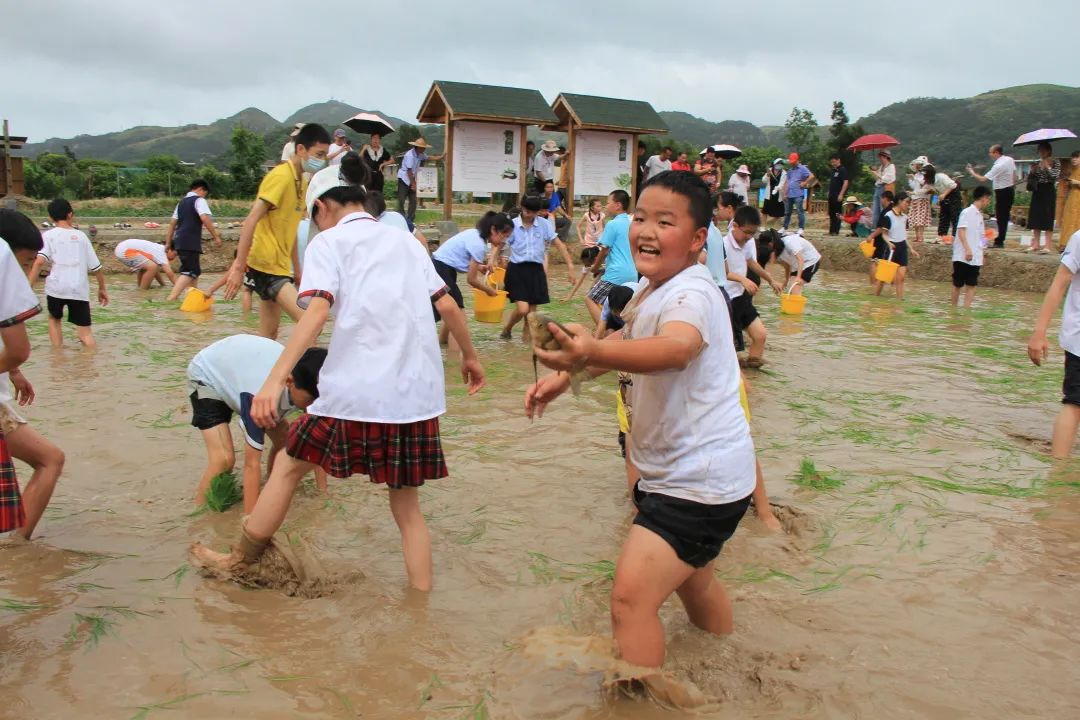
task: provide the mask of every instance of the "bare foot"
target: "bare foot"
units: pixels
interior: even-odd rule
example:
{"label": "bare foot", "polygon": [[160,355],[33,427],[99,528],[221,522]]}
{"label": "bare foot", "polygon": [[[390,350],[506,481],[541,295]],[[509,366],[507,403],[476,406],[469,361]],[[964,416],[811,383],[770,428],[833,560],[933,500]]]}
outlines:
{"label": "bare foot", "polygon": [[207,546],[199,542],[194,542],[190,548],[190,554],[197,565],[208,569],[226,572],[230,570],[240,562],[240,558],[234,551],[229,553],[220,553],[212,550]]}
{"label": "bare foot", "polygon": [[780,521],[770,509],[762,512],[756,512],[758,518],[771,532],[779,532],[783,530],[782,524]]}

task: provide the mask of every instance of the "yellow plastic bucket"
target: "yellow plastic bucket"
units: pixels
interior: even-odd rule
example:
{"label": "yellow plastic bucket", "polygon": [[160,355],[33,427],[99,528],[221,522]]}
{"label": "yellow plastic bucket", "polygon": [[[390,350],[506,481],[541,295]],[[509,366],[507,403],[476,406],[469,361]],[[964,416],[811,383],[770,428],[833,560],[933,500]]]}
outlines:
{"label": "yellow plastic bucket", "polygon": [[872,258],[874,251],[874,245],[873,241],[869,240],[864,241],[859,243],[859,248],[863,254],[867,258]]}
{"label": "yellow plastic bucket", "polygon": [[200,313],[210,310],[213,303],[213,298],[208,296],[200,290],[196,288],[192,288],[187,294],[180,307],[181,311],[193,313]]}
{"label": "yellow plastic bucket", "polygon": [[785,293],[781,295],[781,313],[792,315],[799,315],[803,313],[807,302],[806,295]]}
{"label": "yellow plastic bucket", "polygon": [[890,260],[883,259],[878,261],[875,274],[875,279],[880,282],[885,283],[893,283],[900,265]]}
{"label": "yellow plastic bucket", "polygon": [[497,295],[493,297],[473,287],[474,309],[474,317],[478,322],[487,323],[500,323],[507,303],[507,292],[502,290],[498,291]]}
{"label": "yellow plastic bucket", "polygon": [[487,276],[487,283],[494,287],[505,287],[505,281],[506,269],[502,267],[495,267]]}

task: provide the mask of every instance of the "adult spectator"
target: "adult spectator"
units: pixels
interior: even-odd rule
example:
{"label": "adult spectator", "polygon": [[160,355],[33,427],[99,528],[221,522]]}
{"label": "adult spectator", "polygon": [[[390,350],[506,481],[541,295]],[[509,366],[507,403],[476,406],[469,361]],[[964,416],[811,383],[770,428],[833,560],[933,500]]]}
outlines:
{"label": "adult spectator", "polygon": [[786,181],[786,173],[783,158],[775,158],[767,171],[762,178],[762,182],[765,189],[765,197],[762,206],[762,210],[765,216],[765,223],[767,227],[772,227],[774,222],[784,216],[784,201],[781,192]]}
{"label": "adult spectator", "polygon": [[707,148],[703,157],[699,158],[695,164],[694,171],[707,185],[711,194],[715,193],[718,187],[721,175],[719,163],[716,156],[715,150],[711,146]]}
{"label": "adult spectator", "polygon": [[[1031,170],[1028,180],[1028,188],[1031,192],[1031,196],[1028,220],[1028,227],[1033,233],[1032,249],[1042,254],[1048,254],[1051,245],[1055,220],[1057,185],[1061,170],[1060,162],[1052,157],[1051,143],[1043,142],[1036,147],[1040,160]],[[1045,243],[1042,239],[1045,232]]]}
{"label": "adult spectator", "polygon": [[785,207],[783,226],[784,231],[788,230],[793,210],[797,209],[798,215],[799,233],[803,232],[805,228],[805,216],[804,197],[806,188],[812,183],[815,177],[808,167],[801,163],[799,153],[790,153],[789,158],[790,168],[787,172],[783,191]]}
{"label": "adult spectator", "polygon": [[[422,136],[421,137],[407,144],[413,147],[404,154],[398,174],[397,203],[397,212],[405,216],[412,224],[415,220],[417,197],[417,180],[419,168],[425,160],[441,160],[445,155],[429,156],[425,152],[430,147]],[[451,202],[448,197],[446,202]],[[408,207],[406,212],[406,200]]]}
{"label": "adult spectator", "polygon": [[[563,207],[569,207],[569,201],[568,188],[570,176],[572,172],[571,158],[570,154],[565,147],[560,146],[560,157],[558,161],[558,175],[559,177],[556,188],[561,197]],[[564,242],[567,240],[563,237]]]}
{"label": "adult spectator", "polygon": [[647,160],[645,168],[645,182],[663,172],[668,171],[672,169],[671,157],[672,155],[672,148],[665,146],[659,155],[653,155]]}
{"label": "adult spectator", "polygon": [[345,131],[339,128],[334,131],[333,136],[333,140],[330,146],[327,158],[329,165],[339,165],[346,152],[352,149],[351,144],[346,135]]}
{"label": "adult spectator", "polygon": [[686,152],[680,152],[677,157],[676,161],[672,162],[671,166],[671,170],[691,172],[691,167],[688,161],[687,154]]}
{"label": "adult spectator", "polygon": [[639,140],[637,144],[636,171],[636,184],[637,192],[639,195],[645,180],[647,158],[646,153],[646,146],[645,142]]}
{"label": "adult spectator", "polygon": [[997,226],[997,235],[993,247],[1003,249],[1012,207],[1015,199],[1016,165],[1013,158],[1004,154],[1002,144],[994,144],[989,149],[989,155],[993,164],[985,175],[978,174],[969,163],[966,167],[969,174],[982,182],[991,182],[994,192],[995,216]]}
{"label": "adult spectator", "polygon": [[1060,176],[1061,194],[1059,200],[1062,204],[1062,210],[1059,228],[1059,246],[1068,243],[1074,233],[1080,230],[1080,149],[1072,153],[1069,161],[1063,169]]}
{"label": "adult spectator", "polygon": [[526,149],[526,168],[525,177],[531,181],[534,176],[535,161],[534,156],[536,152],[534,141],[527,141],[525,151]]}
{"label": "adult spectator", "polygon": [[[929,159],[924,155],[916,158],[909,164],[910,174],[909,185],[911,201],[908,214],[907,229],[914,230],[916,243],[922,243],[925,238],[925,230],[931,223],[931,203],[933,192],[933,186],[927,185],[922,169],[930,163]],[[938,242],[935,238],[929,242]]]}
{"label": "adult spectator", "polygon": [[875,186],[872,204],[873,224],[876,227],[881,214],[881,194],[885,191],[895,191],[896,173],[895,166],[892,161],[891,152],[884,149],[878,152],[879,166],[870,170],[875,178]]}
{"label": "adult spectator", "polygon": [[748,202],[750,187],[750,171],[747,165],[742,164],[730,178],[728,186],[729,190],[741,196],[743,204]]}
{"label": "adult spectator", "polygon": [[559,147],[553,140],[548,140],[541,145],[540,151],[536,153],[534,157],[533,174],[535,191],[539,194],[543,192],[544,184],[547,180],[555,180],[555,164],[559,151]]}
{"label": "adult spectator", "polygon": [[922,168],[924,186],[938,196],[939,216],[939,222],[937,236],[940,243],[945,236],[955,236],[960,214],[963,209],[960,190],[956,181],[944,173],[938,172],[932,164],[927,164]]}
{"label": "adult spectator", "polygon": [[286,162],[291,160],[295,153],[295,139],[306,123],[299,122],[294,125],[293,129],[290,133],[289,138],[283,148],[280,161],[282,162]]}
{"label": "adult spectator", "polygon": [[369,171],[368,189],[382,193],[385,179],[382,170],[393,161],[391,154],[381,143],[381,135],[373,132],[368,143],[361,148],[360,155],[362,161]]}
{"label": "adult spectator", "polygon": [[842,200],[845,196],[849,185],[849,178],[847,170],[842,164],[839,154],[834,153],[829,160],[831,171],[828,191],[829,235],[839,236],[842,220]]}

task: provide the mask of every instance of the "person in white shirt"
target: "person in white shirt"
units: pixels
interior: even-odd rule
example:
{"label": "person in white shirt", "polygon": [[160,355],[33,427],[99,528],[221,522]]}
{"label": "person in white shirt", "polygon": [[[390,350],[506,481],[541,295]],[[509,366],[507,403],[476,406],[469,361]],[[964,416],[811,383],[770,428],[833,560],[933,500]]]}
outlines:
{"label": "person in white shirt", "polygon": [[352,149],[351,143],[348,139],[345,131],[339,128],[334,131],[333,136],[333,141],[330,146],[327,155],[328,165],[340,165],[345,154]]}
{"label": "person in white shirt", "polygon": [[[20,414],[17,407],[30,406],[35,398],[34,388],[19,367],[29,358],[31,347],[24,322],[41,312],[41,307],[25,276],[43,244],[41,234],[30,219],[15,210],[0,209],[0,288],[0,532],[15,531],[15,535],[24,540],[30,539],[47,506],[63,468],[65,459],[63,451],[38,433]],[[32,468],[31,478],[20,494],[12,457],[22,460]]]}
{"label": "person in white shirt", "polygon": [[63,346],[62,323],[64,307],[68,309],[68,322],[75,325],[78,339],[87,349],[94,349],[96,345],[91,329],[92,320],[90,310],[88,273],[94,273],[98,283],[98,299],[101,306],[109,304],[104,272],[88,237],[73,226],[74,213],[70,203],[61,197],[49,202],[48,213],[56,226],[43,234],[44,247],[39,253],[30,272],[31,287],[35,284],[45,263],[51,263],[51,268],[45,286],[49,323],[49,337],[53,347]]}
{"label": "person in white shirt", "polygon": [[895,192],[896,172],[895,166],[892,162],[891,152],[883,149],[878,154],[880,165],[870,169],[875,178],[875,185],[872,206],[872,224],[876,227],[881,215],[881,193],[887,190]]}
{"label": "person in white shirt", "polygon": [[533,189],[536,194],[542,194],[546,180],[555,180],[555,163],[559,156],[559,146],[554,140],[548,140],[541,145],[541,149],[534,155],[532,166]]}
{"label": "person in white shirt", "polygon": [[280,419],[279,404],[289,372],[322,332],[333,307],[334,319],[327,357],[318,378],[319,397],[290,429],[286,451],[277,458],[266,485],[242,529],[240,541],[229,554],[217,553],[202,545],[192,547],[194,562],[228,573],[245,564],[257,562],[283,521],[298,482],[316,466],[339,479],[362,473],[390,489],[390,508],[401,534],[407,574],[411,587],[424,592],[432,588],[431,540],[419,503],[418,488],[428,480],[447,477],[438,420],[446,411],[443,364],[431,307],[433,303],[461,349],[462,377],[472,395],[484,386],[484,373],[471,340],[466,321],[426,253],[409,234],[376,221],[364,208],[365,190],[334,173],[315,174],[306,196],[308,214],[320,231],[308,244],[298,302],[304,311],[253,403],[251,417],[258,426],[269,429]]}
{"label": "person in white shirt", "polygon": [[747,202],[749,198],[750,182],[750,171],[747,165],[743,164],[732,175],[729,179],[729,190],[739,195]]}
{"label": "person in white shirt", "polygon": [[171,267],[165,245],[138,238],[131,238],[119,242],[114,251],[115,257],[136,276],[136,285],[141,289],[150,289],[155,279],[161,287],[165,285],[164,281],[161,276],[165,274],[172,284],[176,283],[176,275]]}
{"label": "person in white shirt", "polygon": [[1062,405],[1053,429],[1051,452],[1054,458],[1067,459],[1070,455],[1080,427],[1080,230],[1069,238],[1054,279],[1046,294],[1027,347],[1029,357],[1035,365],[1039,366],[1047,359],[1049,348],[1047,337],[1048,328],[1064,298],[1064,309],[1062,313],[1059,342],[1065,354],[1065,369]]}
{"label": "person in white shirt", "polygon": [[778,296],[783,288],[759,262],[755,237],[760,229],[761,217],[757,209],[751,206],[743,205],[736,210],[730,230],[724,238],[725,255],[727,267],[727,280],[725,289],[731,301],[732,315],[739,335],[736,340],[736,347],[742,347],[741,333],[746,331],[751,341],[743,366],[750,368],[760,368],[764,363],[764,354],[767,337],[767,331],[753,302],[754,295],[759,291],[759,284],[749,277],[750,269],[769,284]]}
{"label": "person in white shirt", "polygon": [[938,172],[932,164],[927,164],[922,168],[923,188],[927,191],[938,196],[939,222],[937,233],[938,243],[945,242],[947,237],[955,237],[957,224],[962,207],[961,193],[957,182],[945,173]]}
{"label": "person in white shirt", "polygon": [[991,182],[994,193],[995,218],[997,226],[997,236],[992,247],[999,249],[1003,248],[1013,205],[1015,198],[1015,187],[1017,179],[1017,171],[1015,161],[1012,157],[1005,155],[1001,144],[994,144],[989,149],[988,153],[992,161],[992,165],[985,175],[978,174],[969,163],[966,167],[968,173],[973,177],[982,182]]}
{"label": "person in white shirt", "polygon": [[[878,226],[868,238],[872,241],[879,237],[884,238],[889,254],[881,258],[899,264],[893,283],[897,299],[903,299],[907,267],[909,263],[909,253],[917,258],[922,256],[907,242],[907,214],[911,201],[907,193],[903,191],[896,193],[890,210],[880,220]],[[874,283],[876,296],[881,294],[885,284],[875,278]]]}
{"label": "person in white shirt", "polygon": [[637,513],[619,557],[611,599],[613,633],[621,659],[633,665],[658,669],[665,657],[664,631],[657,612],[672,594],[678,593],[691,622],[710,633],[727,634],[733,632],[733,607],[715,575],[715,560],[750,505],[755,485],[755,451],[740,400],[741,378],[727,305],[708,270],[698,263],[711,215],[709,191],[704,182],[690,173],[668,173],[647,183],[638,201],[630,231],[634,257],[644,279],[623,313],[624,329],[599,341],[583,325],[569,325],[566,333],[553,322],[549,326],[561,350],[533,349],[539,360],[559,372],[545,376],[525,392],[525,414],[542,416],[545,407],[570,386],[570,372],[585,372],[595,377],[612,369],[633,374],[627,397],[632,414],[626,446],[629,459],[641,473],[634,490]]}
{"label": "person in white shirt", "polygon": [[280,159],[282,163],[290,161],[295,155],[295,139],[306,123],[299,122],[294,125],[292,132],[290,132],[289,139],[283,147]]}
{"label": "person in white shirt", "polygon": [[770,243],[772,250],[772,260],[785,268],[786,274],[790,279],[790,294],[801,294],[805,285],[810,283],[820,264],[821,254],[811,242],[798,234],[789,234],[781,237],[780,233],[773,230],[763,234],[757,241]]}
{"label": "person in white shirt", "polygon": [[646,162],[645,167],[646,172],[645,179],[646,181],[653,178],[660,173],[671,170],[671,164],[672,148],[666,146],[662,148],[660,155],[652,155]]}
{"label": "person in white shirt", "polygon": [[953,272],[952,305],[957,306],[962,288],[965,294],[964,307],[971,307],[976,291],[981,267],[983,263],[983,240],[985,228],[983,214],[991,199],[991,190],[983,186],[977,186],[972,193],[972,204],[961,213],[958,224],[957,237],[954,241],[952,258]]}

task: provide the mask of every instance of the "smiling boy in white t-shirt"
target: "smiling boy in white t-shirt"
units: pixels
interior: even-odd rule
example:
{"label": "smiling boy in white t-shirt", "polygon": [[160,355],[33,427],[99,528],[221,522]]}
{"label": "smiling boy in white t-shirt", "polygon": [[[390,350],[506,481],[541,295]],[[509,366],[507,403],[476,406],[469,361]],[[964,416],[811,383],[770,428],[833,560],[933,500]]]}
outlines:
{"label": "smiling boy in white t-shirt", "polygon": [[972,204],[962,211],[958,220],[957,237],[953,244],[952,264],[953,272],[952,305],[957,306],[962,288],[965,296],[964,303],[965,307],[971,307],[975,295],[983,259],[983,240],[985,229],[983,213],[992,198],[992,191],[984,186],[979,186],[974,189],[972,196]]}
{"label": "smiling boy in white t-shirt", "polygon": [[[594,339],[585,327],[571,324],[568,335],[552,322],[550,328],[563,349],[556,351],[533,350],[544,364],[564,372],[584,363],[594,377],[612,369],[634,374],[629,398],[634,411],[627,445],[629,457],[641,473],[634,494],[638,512],[618,560],[611,600],[613,631],[622,659],[637,666],[660,667],[665,655],[664,631],[657,612],[671,594],[678,593],[692,623],[714,634],[729,634],[733,630],[732,604],[715,576],[715,559],[748,508],[755,485],[755,450],[740,400],[740,372],[727,305],[708,269],[698,263],[711,214],[708,188],[702,180],[689,173],[671,171],[645,183],[629,232],[633,258],[645,279],[624,312],[625,329],[602,340]],[[542,414],[544,407],[569,387],[568,372],[547,375],[525,393],[526,414]]]}
{"label": "smiling boy in white t-shirt", "polygon": [[1080,230],[1069,239],[1056,275],[1047,292],[1028,345],[1029,358],[1038,366],[1048,357],[1047,329],[1054,314],[1064,298],[1065,302],[1059,338],[1060,345],[1065,352],[1065,371],[1062,406],[1054,426],[1052,442],[1052,454],[1055,458],[1064,459],[1069,457],[1080,426]]}

